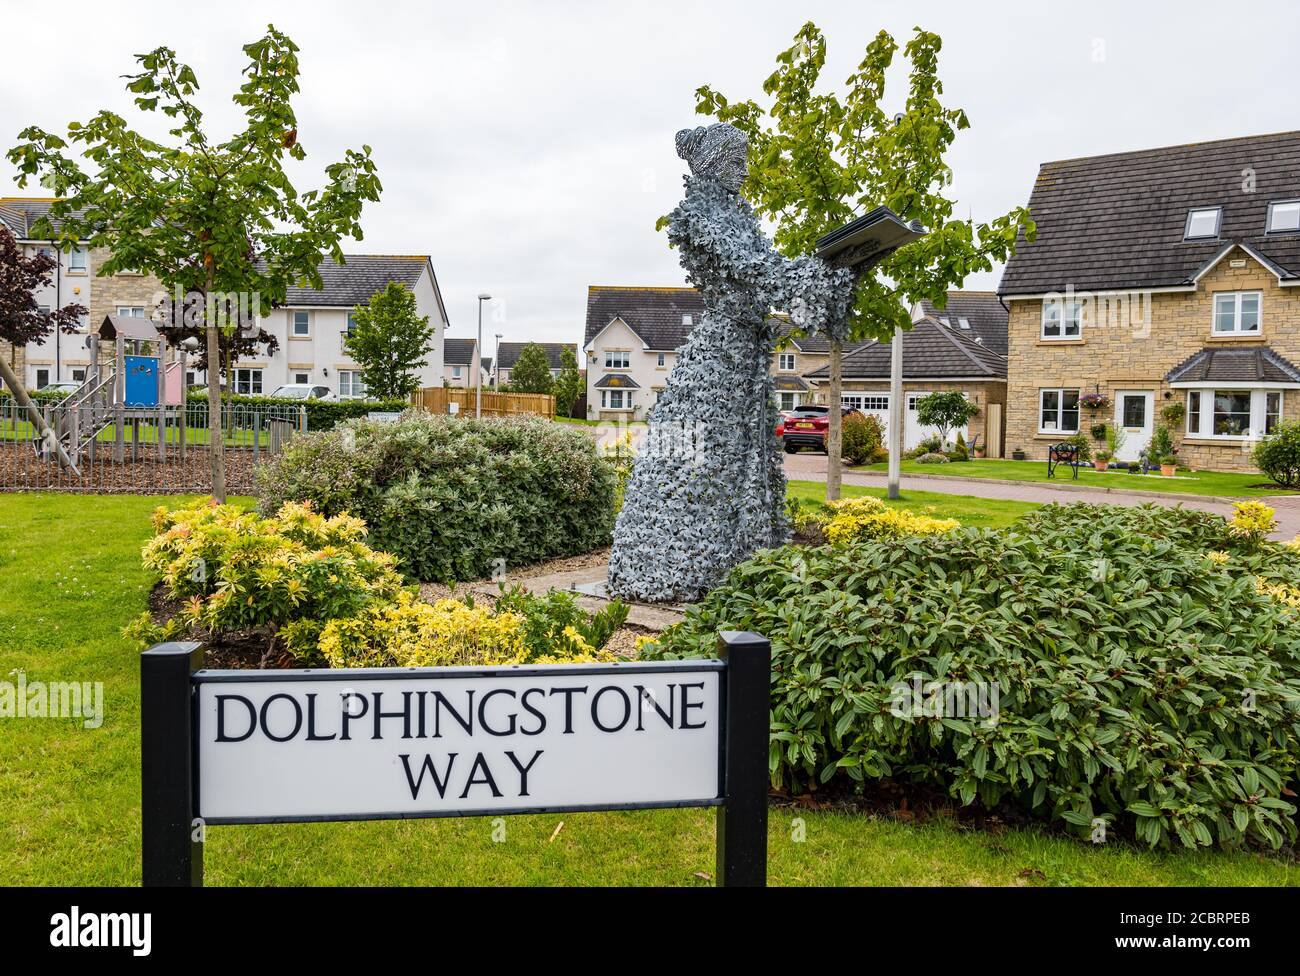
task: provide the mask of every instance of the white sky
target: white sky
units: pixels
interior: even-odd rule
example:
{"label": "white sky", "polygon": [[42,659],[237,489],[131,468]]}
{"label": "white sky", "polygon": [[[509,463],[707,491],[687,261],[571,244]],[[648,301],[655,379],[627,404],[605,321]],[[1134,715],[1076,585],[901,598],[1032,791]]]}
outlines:
{"label": "white sky", "polygon": [[[22,26],[0,69],[0,148],[8,148],[28,123],[57,132],[105,107],[138,118],[118,77],[136,69],[132,55],[166,43],[197,70],[212,131],[223,136],[239,121],[228,99],[239,83],[240,45],[259,37],[270,20],[302,47],[302,92],[295,104],[308,162],[295,176],[300,191],[318,185],[319,173],[349,145],[371,144],[385,192],[364,216],[365,241],[348,248],[362,253],[431,253],[456,336],[474,335],[477,292],[497,296],[483,330],[511,340],[581,340],[588,284],[680,285],[684,278],[654,220],[676,205],[683,166],[672,147],[675,130],[707,121],[693,113],[695,87],[708,83],[734,99],[762,96],[761,83],[804,20],[816,21],[829,38],[827,81],[839,84],[860,59],[866,43],[883,26],[902,44],[918,24],[944,37],[940,69],[947,104],[966,108],[972,124],[951,153],[959,212],[984,220],[1026,200],[1041,161],[1297,128],[1294,90],[1300,7],[1284,3],[1047,3],[831,2],[475,3],[311,2],[106,4],[64,0],[55,4],[13,4],[4,22]],[[0,194],[44,192],[37,186],[18,192],[9,163],[0,159]],[[993,274],[970,279],[967,287],[994,288]],[[901,74],[891,95],[904,99]]]}

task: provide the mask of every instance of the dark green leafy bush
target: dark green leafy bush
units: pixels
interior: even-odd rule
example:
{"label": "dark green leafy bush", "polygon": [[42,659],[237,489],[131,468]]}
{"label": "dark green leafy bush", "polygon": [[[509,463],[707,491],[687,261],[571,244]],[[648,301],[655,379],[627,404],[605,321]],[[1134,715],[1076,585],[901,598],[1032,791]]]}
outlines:
{"label": "dark green leafy bush", "polygon": [[1253,458],[1256,465],[1272,482],[1285,487],[1300,487],[1300,421],[1280,422],[1273,432],[1254,448]]}
{"label": "dark green leafy bush", "polygon": [[[964,804],[1008,802],[1087,831],[1097,817],[1153,845],[1236,845],[1246,840],[1275,847],[1296,836],[1292,796],[1300,753],[1300,556],[1288,545],[1245,546],[1223,519],[1206,513],[1154,507],[1050,506],[1040,509],[1007,532],[967,529],[936,536],[818,549],[789,547],[760,553],[643,653],[650,657],[709,656],[721,629],[755,630],[771,638],[773,649],[771,772],[774,783],[799,790],[846,776],[856,780],[891,777],[944,788]],[[996,721],[960,716],[942,708],[917,716],[897,708],[897,690],[913,680],[998,688]]]}
{"label": "dark green leafy bush", "polygon": [[273,511],[286,500],[310,500],[325,515],[346,512],[363,518],[370,528],[370,545],[396,555],[403,570],[418,579],[449,582],[483,578],[505,567],[583,553],[608,543],[613,525],[614,472],[585,431],[536,417],[477,420],[433,415],[416,411],[391,424],[351,420],[332,430],[296,438],[280,456],[256,470],[262,511]]}
{"label": "dark green leafy bush", "polygon": [[841,434],[841,450],[844,461],[851,465],[862,465],[875,463],[883,458],[886,453],[883,443],[884,436],[882,425],[875,415],[851,414],[844,418]]}

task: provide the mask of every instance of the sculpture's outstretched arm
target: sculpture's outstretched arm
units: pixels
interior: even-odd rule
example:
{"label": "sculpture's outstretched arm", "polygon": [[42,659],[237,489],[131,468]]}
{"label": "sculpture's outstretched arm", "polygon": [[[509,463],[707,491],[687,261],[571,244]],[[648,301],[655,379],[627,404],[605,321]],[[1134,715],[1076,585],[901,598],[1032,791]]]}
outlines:
{"label": "sculpture's outstretched arm", "polygon": [[842,340],[847,337],[848,315],[857,278],[851,269],[833,268],[820,258],[812,255],[788,258],[773,254],[769,282],[769,301],[773,308],[787,312],[793,326],[807,334]]}

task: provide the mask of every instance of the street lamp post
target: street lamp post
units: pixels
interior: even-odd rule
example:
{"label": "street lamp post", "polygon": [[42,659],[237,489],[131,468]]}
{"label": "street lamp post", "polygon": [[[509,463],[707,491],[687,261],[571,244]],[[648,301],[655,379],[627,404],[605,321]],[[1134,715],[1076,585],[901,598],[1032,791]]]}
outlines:
{"label": "street lamp post", "polygon": [[500,340],[504,335],[496,332],[495,337],[496,341],[490,374],[494,391],[499,387],[498,375],[499,363],[499,348]]}
{"label": "street lamp post", "polygon": [[[475,358],[481,357],[482,345],[482,312],[483,302],[491,299],[492,295],[485,293],[478,294],[478,330],[475,351]],[[475,416],[477,420],[481,418],[481,401],[482,369],[475,369],[476,391]]]}

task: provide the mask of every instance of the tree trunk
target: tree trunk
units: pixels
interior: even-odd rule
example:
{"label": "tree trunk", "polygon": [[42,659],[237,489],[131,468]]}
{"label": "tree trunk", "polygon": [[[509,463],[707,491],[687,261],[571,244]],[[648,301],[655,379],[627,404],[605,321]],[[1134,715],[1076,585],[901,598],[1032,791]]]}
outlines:
{"label": "tree trunk", "polygon": [[206,340],[209,447],[211,484],[211,495],[220,503],[226,503],[226,485],[222,428],[220,380],[222,376],[218,326],[214,319],[209,299],[213,282],[213,273],[209,268],[204,296],[204,313]]}
{"label": "tree trunk", "polygon": [[14,373],[10,364],[0,356],[0,379],[12,395],[18,406],[27,410],[33,424],[43,441],[54,448],[60,462],[64,467],[76,470],[60,441],[53,434],[39,410],[28,396],[23,383]]}
{"label": "tree trunk", "polygon": [[827,464],[826,501],[833,501],[840,498],[842,477],[841,464],[842,430],[842,408],[841,404],[843,348],[841,341],[833,340],[830,345],[829,368],[830,379],[827,442]]}

